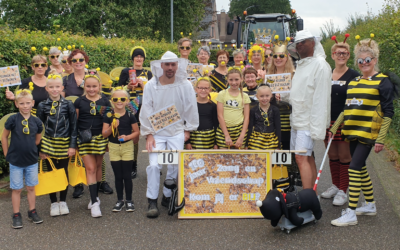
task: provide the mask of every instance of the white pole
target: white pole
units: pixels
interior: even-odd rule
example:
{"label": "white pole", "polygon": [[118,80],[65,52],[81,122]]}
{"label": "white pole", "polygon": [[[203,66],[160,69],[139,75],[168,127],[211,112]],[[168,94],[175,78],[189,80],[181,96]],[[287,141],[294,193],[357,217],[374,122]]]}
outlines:
{"label": "white pole", "polygon": [[171,43],[173,43],[173,0],[171,0]]}

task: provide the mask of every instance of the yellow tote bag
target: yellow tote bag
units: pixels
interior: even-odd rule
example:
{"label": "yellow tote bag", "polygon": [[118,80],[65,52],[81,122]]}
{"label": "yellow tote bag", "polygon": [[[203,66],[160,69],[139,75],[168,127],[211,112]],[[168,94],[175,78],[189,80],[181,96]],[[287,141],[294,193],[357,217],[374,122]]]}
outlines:
{"label": "yellow tote bag", "polygon": [[76,152],[74,160],[74,162],[72,162],[72,156],[70,159],[68,167],[69,184],[72,186],[75,186],[82,183],[83,184],[87,185],[86,172],[84,167],[80,156],[79,156],[78,152]]}
{"label": "yellow tote bag", "polygon": [[43,172],[43,160],[40,160],[40,171],[38,175],[38,179],[39,183],[36,187],[35,185],[36,196],[38,196],[57,192],[65,190],[68,185],[67,175],[66,177],[65,169],[56,169],[53,163],[50,158],[46,158],[49,162],[52,169],[52,171],[47,172]]}

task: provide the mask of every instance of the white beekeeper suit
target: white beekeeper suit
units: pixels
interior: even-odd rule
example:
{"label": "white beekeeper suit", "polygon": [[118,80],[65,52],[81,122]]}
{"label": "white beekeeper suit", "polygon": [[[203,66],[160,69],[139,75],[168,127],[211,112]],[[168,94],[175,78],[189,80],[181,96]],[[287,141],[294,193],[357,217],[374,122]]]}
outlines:
{"label": "white beekeeper suit", "polygon": [[[153,151],[162,150],[182,150],[184,145],[184,131],[192,131],[196,130],[199,124],[199,120],[197,104],[195,93],[192,85],[187,79],[186,69],[189,62],[185,59],[179,58],[173,53],[169,51],[162,56],[161,60],[151,61],[151,70],[154,76],[145,86],[143,94],[143,101],[139,117],[141,124],[141,136],[153,135],[156,145]],[[148,118],[154,113],[166,108],[171,105],[175,105],[181,118],[180,121],[156,133],[151,124]],[[149,161],[150,165],[146,168],[148,182],[147,187],[147,198],[154,199],[158,198],[160,179],[160,171],[163,165],[159,165],[157,159],[157,153],[149,153]],[[178,68],[175,74],[175,81],[173,84],[161,85],[159,78],[165,73],[160,64],[169,62],[178,62]],[[177,179],[178,169],[178,165],[173,164],[168,165],[167,179]],[[171,190],[164,187],[163,192],[166,198],[171,196]]]}
{"label": "white beekeeper suit", "polygon": [[296,44],[306,39],[314,38],[315,44],[313,57],[308,57],[298,61],[297,68],[292,81],[292,88],[290,94],[290,102],[292,106],[291,123],[292,129],[296,131],[308,131],[312,140],[324,140],[326,133],[326,128],[328,128],[330,123],[331,84],[332,72],[330,65],[325,60],[326,56],[319,39],[314,37],[309,31],[304,30],[297,33],[295,39],[295,43],[288,45],[288,50],[295,58],[299,56],[296,50]]}

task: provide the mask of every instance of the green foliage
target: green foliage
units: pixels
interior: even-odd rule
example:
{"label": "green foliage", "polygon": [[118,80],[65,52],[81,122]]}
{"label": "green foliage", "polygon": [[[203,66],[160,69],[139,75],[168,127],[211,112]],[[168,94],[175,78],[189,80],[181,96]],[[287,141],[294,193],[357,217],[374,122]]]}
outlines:
{"label": "green foliage", "polygon": [[[376,34],[374,39],[378,42],[380,50],[379,61],[380,72],[390,71],[395,73],[400,77],[400,68],[398,65],[400,61],[400,32],[399,28],[400,20],[400,0],[386,0],[383,8],[378,15],[374,16],[371,14],[367,17],[354,16],[348,20],[349,23],[347,29],[341,32],[337,36],[337,41],[343,41],[345,32],[350,34],[348,42],[352,49],[356,44],[355,36],[360,35],[361,39],[369,38],[371,33]],[[389,137],[390,144],[395,146],[398,153],[400,153],[400,100],[394,100],[395,114],[392,121]],[[334,62],[331,58],[331,48],[334,43],[334,41],[327,39],[323,44],[327,56],[327,60],[333,69],[335,65]],[[357,70],[358,70],[358,67],[354,65],[354,55],[352,55],[348,63],[348,66]]]}
{"label": "green foliage", "polygon": [[[59,46],[63,48],[74,45],[79,48],[82,44],[90,59],[89,64],[90,68],[99,68],[104,72],[109,73],[114,67],[128,67],[133,65],[129,54],[132,47],[137,46],[142,46],[146,49],[147,55],[144,66],[149,68],[151,60],[159,60],[164,53],[169,50],[178,54],[178,47],[176,43],[171,44],[164,41],[144,40],[135,40],[123,38],[115,38],[109,39],[101,37],[89,37],[73,35],[68,32],[59,31],[54,34],[38,31],[28,31],[17,29],[11,30],[5,26],[0,26],[0,67],[15,65],[19,65],[21,78],[29,77],[33,72],[30,66],[32,57],[36,54],[47,54],[43,51],[43,47]],[[0,88],[0,99],[3,100],[0,104],[0,117],[12,112],[18,112],[12,101],[8,101],[5,97],[4,88]],[[0,174],[2,174],[3,170],[8,171],[8,167],[2,153],[2,149],[0,149]],[[189,58],[193,62],[198,62],[196,55],[198,46],[196,43]],[[31,47],[36,47],[36,52],[31,51]],[[16,88],[10,88],[11,91]],[[60,37],[60,41],[56,40]]]}
{"label": "green foliage", "polygon": [[340,34],[340,29],[339,27],[335,27],[332,18],[329,22],[327,21],[324,25],[323,23],[323,27],[320,28],[321,34],[321,39],[322,37],[321,43],[323,43],[327,40],[331,39],[332,36]]}
{"label": "green foliage", "polygon": [[[61,30],[65,32],[78,33],[90,36],[121,37],[126,37],[142,39],[146,38],[159,40],[163,39],[170,41],[171,32],[170,27],[170,1],[164,0],[130,0],[126,1],[118,0],[87,0],[83,1],[67,0],[51,0],[41,1],[19,0],[2,0],[0,3],[0,11],[4,14],[3,19],[9,24],[11,28],[21,28],[31,30],[52,31],[53,33]],[[174,38],[179,40],[182,31],[185,35],[195,31],[200,27],[200,22],[203,18],[205,13],[205,7],[211,0],[174,0]]]}

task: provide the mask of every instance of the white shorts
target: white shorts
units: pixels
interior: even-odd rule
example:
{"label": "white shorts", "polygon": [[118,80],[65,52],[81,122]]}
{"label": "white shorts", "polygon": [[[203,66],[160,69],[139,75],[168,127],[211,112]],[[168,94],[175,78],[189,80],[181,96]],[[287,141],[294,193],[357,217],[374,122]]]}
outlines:
{"label": "white shorts", "polygon": [[313,149],[314,145],[314,140],[312,140],[310,131],[304,130],[296,130],[292,129],[291,131],[290,150],[305,150],[308,152],[304,153],[296,153],[294,154],[305,156],[311,156],[312,154]]}

